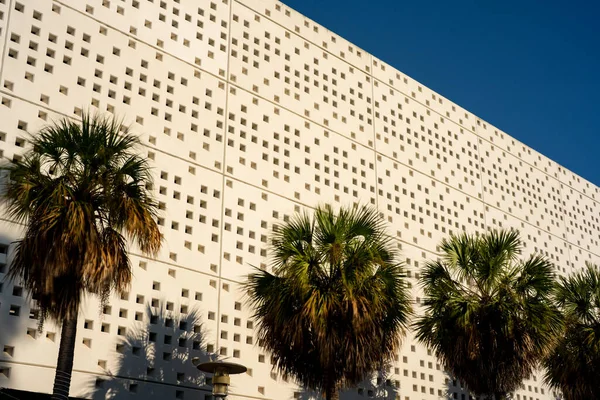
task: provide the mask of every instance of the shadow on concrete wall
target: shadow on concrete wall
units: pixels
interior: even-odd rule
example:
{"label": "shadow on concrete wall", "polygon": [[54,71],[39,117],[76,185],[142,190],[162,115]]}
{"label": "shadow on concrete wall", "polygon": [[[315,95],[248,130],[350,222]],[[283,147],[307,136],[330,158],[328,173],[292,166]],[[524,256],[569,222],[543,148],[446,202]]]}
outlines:
{"label": "shadow on concrete wall", "polygon": [[464,384],[459,380],[448,375],[445,382],[446,391],[444,394],[445,398],[449,400],[484,400],[486,399],[477,397],[471,395],[469,391]]}
{"label": "shadow on concrete wall", "polygon": [[[0,379],[1,385],[10,388],[1,390],[0,398],[12,396],[16,393],[11,390],[11,365],[18,356],[20,347],[25,346],[28,329],[34,331],[30,334],[35,335],[37,330],[29,327],[31,318],[36,318],[35,307],[28,291],[24,289],[20,279],[8,280],[8,273],[17,238],[2,232],[0,236],[0,253],[6,261],[0,262]],[[4,220],[0,220],[0,230],[7,227],[11,224]],[[23,393],[26,399],[28,393]]]}
{"label": "shadow on concrete wall", "polygon": [[[400,393],[393,380],[388,377],[386,371],[382,372],[374,372],[370,378],[365,380],[355,387],[346,389],[340,392],[340,400],[355,400],[367,398],[378,400],[396,400]],[[305,388],[298,390],[295,399],[304,400],[323,400],[324,396],[319,393]]]}
{"label": "shadow on concrete wall", "polygon": [[216,361],[217,355],[206,352],[206,335],[199,310],[191,309],[185,314],[167,310],[162,301],[160,307],[146,306],[145,324],[138,327],[129,329],[125,337],[117,342],[115,354],[116,360],[114,368],[107,366],[106,374],[91,378],[85,397],[95,399],[120,399],[131,398],[132,394],[137,394],[143,397],[155,396],[156,397],[204,399],[204,394],[210,393],[211,388],[206,383],[206,376],[192,364],[192,359],[198,358],[198,362]]}

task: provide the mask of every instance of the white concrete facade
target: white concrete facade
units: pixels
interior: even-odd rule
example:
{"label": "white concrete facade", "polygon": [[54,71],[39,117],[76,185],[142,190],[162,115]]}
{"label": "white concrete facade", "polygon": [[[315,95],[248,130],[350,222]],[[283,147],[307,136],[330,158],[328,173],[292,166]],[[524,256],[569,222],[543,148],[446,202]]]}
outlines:
{"label": "white concrete facade", "polygon": [[[424,260],[436,257],[436,244],[451,232],[472,232],[499,227],[521,229],[527,254],[538,251],[550,256],[562,275],[600,258],[600,189],[278,1],[263,0],[0,0],[0,155],[11,160],[27,149],[26,134],[61,116],[77,117],[83,108],[121,115],[143,137],[144,151],[155,167],[154,191],[163,211],[160,220],[166,241],[158,260],[149,260],[132,250],[134,278],[128,297],[111,299],[109,307],[101,311],[97,299],[89,299],[80,317],[71,395],[92,398],[209,399],[208,389],[188,359],[215,353],[250,367],[249,373],[233,377],[232,399],[307,399],[310,395],[272,373],[268,355],[255,345],[252,317],[238,286],[252,267],[267,265],[266,241],[272,225],[305,208],[328,202],[336,205],[367,204],[380,208],[409,268],[417,310],[421,295],[415,282]],[[50,322],[38,333],[35,314],[21,289],[6,281],[6,247],[22,230],[1,215],[0,242],[0,387],[51,392],[60,331]],[[385,377],[349,391],[344,398],[419,399],[466,398],[459,385],[448,378],[431,354],[409,337]],[[524,383],[516,399],[539,400],[552,398],[539,373]],[[152,317],[146,311],[165,307],[164,319]],[[204,338],[199,338],[199,320],[203,325]]]}

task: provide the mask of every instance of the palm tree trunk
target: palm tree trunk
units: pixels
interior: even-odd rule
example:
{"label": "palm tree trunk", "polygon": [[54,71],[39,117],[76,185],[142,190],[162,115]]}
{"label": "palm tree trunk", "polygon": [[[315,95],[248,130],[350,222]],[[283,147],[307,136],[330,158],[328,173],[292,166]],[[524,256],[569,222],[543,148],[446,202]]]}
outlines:
{"label": "palm tree trunk", "polygon": [[326,400],[339,400],[339,393],[336,389],[335,386],[333,387],[328,387],[325,394]]}
{"label": "palm tree trunk", "polygon": [[52,400],[68,400],[74,356],[74,352],[77,328],[77,316],[73,317],[75,318],[64,320],[62,326],[61,337],[57,363],[56,372],[53,389]]}
{"label": "palm tree trunk", "polygon": [[336,389],[337,385],[334,378],[331,372],[334,368],[326,368],[324,372],[323,380],[325,385],[325,400],[339,400],[339,393]]}

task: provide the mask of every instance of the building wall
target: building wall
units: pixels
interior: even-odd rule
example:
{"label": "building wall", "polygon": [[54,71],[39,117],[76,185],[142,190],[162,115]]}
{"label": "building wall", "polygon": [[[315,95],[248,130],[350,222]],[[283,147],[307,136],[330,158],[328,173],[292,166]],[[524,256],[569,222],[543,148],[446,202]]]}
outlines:
{"label": "building wall", "polygon": [[[155,167],[154,191],[163,211],[159,220],[165,237],[164,248],[154,261],[131,249],[134,278],[128,297],[113,298],[104,310],[94,297],[87,300],[79,321],[72,395],[97,398],[132,398],[151,395],[167,399],[208,399],[208,387],[190,363],[191,356],[209,360],[215,353],[250,367],[250,373],[233,377],[232,399],[309,399],[311,394],[273,374],[268,355],[255,345],[253,322],[238,285],[253,268],[267,265],[266,239],[274,223],[320,203],[373,205],[381,210],[409,271],[417,310],[421,295],[415,283],[424,260],[436,257],[436,244],[450,233],[512,227],[521,229],[527,254],[538,251],[548,255],[564,275],[590,261],[599,262],[599,192],[598,188],[373,56],[279,2],[268,0],[1,0],[0,5],[0,121],[0,153],[9,160],[27,149],[26,135],[62,116],[76,118],[85,110],[114,113],[142,135],[143,151]],[[51,392],[61,330],[49,322],[38,332],[36,316],[20,288],[4,280],[0,292],[0,387]],[[409,336],[386,376],[348,391],[345,398],[416,399],[460,398],[466,393],[442,371],[435,358]],[[539,373],[526,382],[516,398],[529,400],[552,398]],[[21,235],[22,227],[1,216],[0,241],[6,245]],[[6,246],[0,248],[0,262],[6,263]],[[0,264],[0,281],[5,277],[6,265]]]}

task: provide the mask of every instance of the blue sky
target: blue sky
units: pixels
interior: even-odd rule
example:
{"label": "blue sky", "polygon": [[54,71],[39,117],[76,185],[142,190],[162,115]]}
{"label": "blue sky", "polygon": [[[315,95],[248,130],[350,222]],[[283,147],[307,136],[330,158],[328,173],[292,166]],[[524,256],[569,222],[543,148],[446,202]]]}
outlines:
{"label": "blue sky", "polygon": [[338,34],[552,159],[594,183],[600,185],[600,51],[600,1],[588,0],[555,1],[507,0],[452,1],[332,0],[283,0],[286,4]]}

